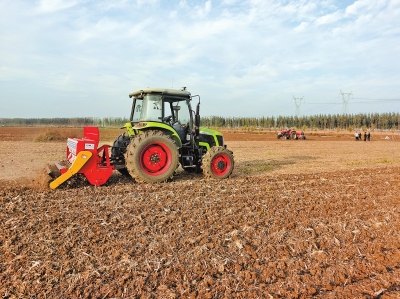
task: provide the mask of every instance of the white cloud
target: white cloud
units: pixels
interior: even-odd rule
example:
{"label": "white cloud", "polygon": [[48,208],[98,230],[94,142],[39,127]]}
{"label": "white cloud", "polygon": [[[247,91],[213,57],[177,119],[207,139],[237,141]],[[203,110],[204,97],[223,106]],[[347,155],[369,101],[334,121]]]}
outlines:
{"label": "white cloud", "polygon": [[294,28],[294,31],[301,32],[306,30],[309,24],[309,22],[301,22],[298,26]]}
{"label": "white cloud", "polygon": [[194,7],[195,13],[196,16],[200,18],[205,18],[210,12],[212,7],[211,0],[209,0],[204,3],[204,6],[196,6]]}
{"label": "white cloud", "polygon": [[156,21],[151,18],[146,18],[148,19],[145,19],[140,22],[132,24],[126,24],[124,25],[124,29],[127,33],[127,37],[130,38],[141,37],[146,38],[146,31],[150,30],[150,28],[154,23]]}
{"label": "white cloud", "polygon": [[79,41],[85,41],[89,39],[96,38],[101,38],[112,39],[121,34],[122,30],[123,31],[127,32],[128,30],[129,23],[123,23],[106,18],[98,20],[95,24],[91,24],[84,27],[79,31],[77,31],[77,34]]}
{"label": "white cloud", "polygon": [[222,5],[233,5],[241,1],[239,0],[222,0]]}
{"label": "white cloud", "polygon": [[179,3],[178,8],[183,9],[188,7],[186,0],[180,0]]}
{"label": "white cloud", "polygon": [[351,5],[346,8],[346,14],[353,15],[359,15],[372,12],[373,13],[379,12],[380,10],[384,9],[389,6],[395,5],[399,6],[399,2],[394,0],[390,1],[386,0],[357,0]]}
{"label": "white cloud", "polygon": [[178,15],[178,11],[174,10],[172,12],[171,10],[168,14],[168,17],[172,19],[176,18]]}
{"label": "white cloud", "polygon": [[136,0],[136,2],[139,7],[146,6],[158,6],[160,4],[160,0]]}
{"label": "white cloud", "polygon": [[342,13],[338,11],[327,15],[322,16],[315,20],[315,24],[318,25],[324,25],[337,22],[338,21],[342,18]]}
{"label": "white cloud", "polygon": [[44,13],[50,13],[70,8],[75,6],[79,4],[80,1],[68,0],[40,0],[39,2],[38,11]]}
{"label": "white cloud", "polygon": [[235,84],[241,86],[247,86],[253,88],[262,84],[266,82],[270,81],[270,79],[277,76],[278,74],[277,70],[272,67],[267,63],[262,64],[254,65],[243,68],[243,74],[234,78]]}
{"label": "white cloud", "polygon": [[101,10],[106,11],[114,9],[123,9],[129,7],[130,0],[114,0],[112,1],[96,1],[96,6]]}
{"label": "white cloud", "polygon": [[302,62],[297,62],[292,65],[291,68],[292,70],[301,71],[308,71],[314,69],[319,66],[320,66],[320,63],[317,61],[300,61]]}

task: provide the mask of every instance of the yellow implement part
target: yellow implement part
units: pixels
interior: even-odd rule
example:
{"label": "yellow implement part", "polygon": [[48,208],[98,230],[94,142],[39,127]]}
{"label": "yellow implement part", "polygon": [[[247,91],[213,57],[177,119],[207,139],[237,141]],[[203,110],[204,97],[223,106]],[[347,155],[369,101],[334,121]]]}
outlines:
{"label": "yellow implement part", "polygon": [[51,189],[54,189],[61,185],[62,183],[66,181],[75,174],[79,172],[79,171],[89,160],[92,155],[92,153],[88,151],[82,151],[77,154],[77,155],[74,161],[69,169],[64,173],[56,179],[49,184],[51,185],[49,185]]}

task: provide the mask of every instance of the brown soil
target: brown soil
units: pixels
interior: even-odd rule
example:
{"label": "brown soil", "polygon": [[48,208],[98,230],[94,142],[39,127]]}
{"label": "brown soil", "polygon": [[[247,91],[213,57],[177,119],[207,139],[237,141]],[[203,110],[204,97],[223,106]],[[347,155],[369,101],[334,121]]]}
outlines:
{"label": "brown soil", "polygon": [[[200,175],[179,171],[172,182],[160,184],[140,184],[115,173],[104,187],[91,187],[83,177],[77,177],[58,190],[44,188],[47,178],[43,173],[44,164],[64,158],[66,142],[34,142],[35,138],[45,132],[46,128],[0,128],[0,295],[4,298],[334,298],[400,298],[400,236],[399,189],[400,153],[397,139],[384,140],[384,135],[375,135],[370,142],[355,142],[351,135],[321,132],[307,134],[308,140],[276,140],[276,132],[243,134],[239,131],[224,132],[225,140],[235,156],[235,171],[230,179],[220,181],[206,180]],[[101,131],[102,141],[109,143],[123,130],[109,130]],[[83,130],[70,128],[68,133],[80,136]]]}

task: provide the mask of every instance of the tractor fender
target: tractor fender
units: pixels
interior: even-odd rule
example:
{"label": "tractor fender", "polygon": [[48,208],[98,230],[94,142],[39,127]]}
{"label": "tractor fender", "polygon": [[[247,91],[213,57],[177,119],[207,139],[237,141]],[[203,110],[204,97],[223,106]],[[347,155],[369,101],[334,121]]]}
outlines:
{"label": "tractor fender", "polygon": [[[173,128],[166,124],[155,122],[141,122],[132,127],[133,130],[137,130],[139,134],[141,134],[147,131],[152,130],[157,130],[161,131],[165,134],[170,135],[173,140],[178,148],[182,147],[182,142],[178,134]],[[128,133],[129,135],[129,130]]]}

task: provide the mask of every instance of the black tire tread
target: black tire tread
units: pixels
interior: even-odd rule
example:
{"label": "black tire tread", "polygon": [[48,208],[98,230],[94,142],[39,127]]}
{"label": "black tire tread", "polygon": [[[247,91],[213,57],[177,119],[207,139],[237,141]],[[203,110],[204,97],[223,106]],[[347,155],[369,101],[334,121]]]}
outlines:
{"label": "black tire tread", "polygon": [[[202,165],[201,167],[203,170],[204,175],[207,179],[211,178],[220,179],[229,178],[232,174],[234,167],[234,159],[233,152],[221,146],[217,146],[210,148],[210,149],[203,157]],[[213,159],[217,154],[222,154],[220,153],[224,153],[230,157],[231,161],[231,168],[227,175],[226,175],[222,177],[215,176],[211,169],[211,163]]]}

